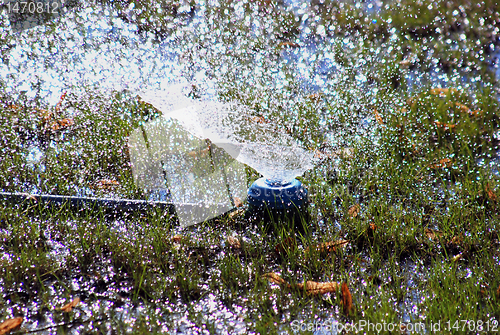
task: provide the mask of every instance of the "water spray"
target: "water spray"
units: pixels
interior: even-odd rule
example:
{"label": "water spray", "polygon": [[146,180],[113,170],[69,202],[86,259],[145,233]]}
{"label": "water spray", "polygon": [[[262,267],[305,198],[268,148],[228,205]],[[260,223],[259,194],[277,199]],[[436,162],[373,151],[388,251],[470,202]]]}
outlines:
{"label": "water spray", "polygon": [[[252,110],[235,102],[225,103],[211,97],[200,99],[192,99],[186,96],[185,84],[177,84],[165,90],[143,92],[141,99],[163,112],[161,117],[145,124],[130,135],[129,147],[134,177],[138,186],[144,189],[153,190],[169,187],[173,198],[183,202],[202,202],[207,206],[207,210],[194,216],[190,212],[180,216],[186,226],[200,222],[215,215],[221,214],[210,209],[211,203],[226,204],[228,209],[235,207],[235,198],[242,199],[247,194],[249,216],[258,217],[262,214],[266,217],[280,218],[304,213],[308,202],[307,191],[296,178],[314,166],[315,160],[313,153],[303,148],[288,134],[283,132],[271,122],[262,122],[256,121]],[[264,177],[255,181],[247,192],[245,165],[252,168]],[[200,151],[194,148],[205,148]]]}

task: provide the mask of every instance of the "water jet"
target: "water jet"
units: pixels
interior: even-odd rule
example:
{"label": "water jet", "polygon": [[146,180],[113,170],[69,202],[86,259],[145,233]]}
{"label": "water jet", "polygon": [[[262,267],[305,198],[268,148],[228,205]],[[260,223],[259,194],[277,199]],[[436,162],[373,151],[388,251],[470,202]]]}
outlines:
{"label": "water jet", "polygon": [[[226,103],[220,102],[214,96],[203,99],[192,99],[186,96],[186,85],[176,84],[163,91],[149,91],[142,94],[141,98],[162,112],[162,116],[158,119],[145,124],[134,131],[130,138],[129,145],[134,176],[137,184],[144,189],[153,190],[169,187],[173,197],[177,197],[179,202],[201,202],[210,207],[211,203],[225,203],[228,210],[236,205],[235,198],[242,199],[246,192],[246,178],[245,165],[250,167],[263,176],[254,182],[247,193],[248,207],[248,216],[257,217],[264,213],[266,217],[281,218],[304,213],[308,202],[307,191],[296,178],[314,166],[315,158],[313,153],[303,148],[288,134],[284,133],[270,122],[259,122],[254,119],[252,110],[235,102]],[[209,211],[193,217],[192,213],[186,213],[182,216],[184,225],[195,224],[216,214]],[[195,147],[206,148],[202,150],[194,150]]]}

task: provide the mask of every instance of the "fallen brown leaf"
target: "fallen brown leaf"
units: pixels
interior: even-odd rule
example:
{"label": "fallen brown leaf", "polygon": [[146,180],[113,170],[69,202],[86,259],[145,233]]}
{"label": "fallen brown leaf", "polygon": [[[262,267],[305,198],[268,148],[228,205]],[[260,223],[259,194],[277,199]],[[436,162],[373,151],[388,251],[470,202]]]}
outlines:
{"label": "fallen brown leaf", "polygon": [[482,115],[484,112],[481,110],[473,110],[475,111],[471,111],[469,114],[472,116],[476,116],[474,117]]}
{"label": "fallen brown leaf", "polygon": [[430,90],[430,94],[437,95],[441,96],[439,97],[444,97],[449,93],[453,93],[458,92],[458,90],[453,88],[435,88]]}
{"label": "fallen brown leaf", "polygon": [[260,116],[251,117],[253,118],[251,120],[255,123],[261,124],[265,124],[269,122],[264,116],[260,115]]}
{"label": "fallen brown leaf", "polygon": [[235,219],[236,217],[241,215],[245,213],[245,209],[241,208],[238,209],[233,211],[232,211],[228,214],[230,219]]}
{"label": "fallen brown leaf", "polygon": [[111,189],[117,186],[119,186],[119,182],[115,180],[105,179],[103,179],[96,182],[96,184],[97,188],[102,189]]}
{"label": "fallen brown leaf", "polygon": [[420,155],[421,154],[421,150],[417,148],[415,144],[414,143],[412,144],[413,150],[411,153],[411,155],[416,156]]}
{"label": "fallen brown leaf", "polygon": [[446,158],[442,159],[438,162],[442,165],[440,166],[447,167],[451,167],[453,163],[454,162],[450,159]]}
{"label": "fallen brown leaf", "polygon": [[242,200],[238,197],[233,197],[233,200],[235,207],[242,207],[243,205],[243,204]]}
{"label": "fallen brown leaf", "polygon": [[23,318],[21,317],[17,317],[15,318],[9,319],[0,324],[0,335],[8,334],[10,332],[19,328],[23,322]]}
{"label": "fallen brown leaf", "polygon": [[241,247],[241,243],[239,239],[235,237],[231,236],[228,236],[227,241],[230,246],[236,249],[240,249]]}
{"label": "fallen brown leaf", "polygon": [[360,211],[360,205],[358,204],[354,204],[356,205],[352,205],[348,210],[348,214],[349,214],[351,218],[353,218],[357,217]]}
{"label": "fallen brown leaf", "polygon": [[354,149],[352,148],[344,148],[342,149],[341,149],[334,151],[333,155],[334,157],[338,157],[342,159],[349,159],[354,157]]}
{"label": "fallen brown leaf", "polygon": [[36,108],[37,113],[38,111],[38,115],[40,118],[41,124],[46,128],[49,122],[53,117],[53,113],[50,111],[46,109],[40,109]]}
{"label": "fallen brown leaf", "polygon": [[308,129],[308,125],[306,123],[304,130],[302,131],[302,135],[306,134],[306,133]]}
{"label": "fallen brown leaf", "polygon": [[316,149],[314,151],[314,158],[321,159],[323,158],[324,154],[320,151]]}
{"label": "fallen brown leaf", "polygon": [[432,240],[435,240],[441,238],[443,235],[444,234],[440,231],[435,230],[431,229],[425,229],[425,233],[428,238]]}
{"label": "fallen brown leaf", "polygon": [[342,299],[343,311],[344,315],[348,316],[351,312],[353,308],[352,301],[352,296],[348,288],[348,287],[347,283],[343,282],[341,287]]}
{"label": "fallen brown leaf", "polygon": [[275,284],[281,285],[285,284],[288,285],[285,280],[275,273],[271,272],[273,273],[267,273],[262,276],[262,277],[267,279],[271,282]]}
{"label": "fallen brown leaf", "polygon": [[283,41],[285,42],[280,42],[278,45],[279,48],[299,48],[300,46],[299,44],[291,41]]}
{"label": "fallen brown leaf", "polygon": [[66,96],[67,92],[64,92],[61,96],[59,102],[56,104],[55,109],[56,113],[58,112],[62,104],[62,103]]}
{"label": "fallen brown leaf", "polygon": [[495,202],[497,201],[497,197],[495,193],[491,190],[489,183],[487,183],[486,186],[485,192],[486,191],[488,196],[491,201]]}
{"label": "fallen brown leaf", "polygon": [[73,119],[66,118],[64,119],[63,119],[52,122],[51,127],[52,130],[55,131],[70,127],[70,126],[74,125],[74,123]]}
{"label": "fallen brown leaf", "polygon": [[399,62],[399,64],[400,66],[405,67],[409,67],[413,62],[410,60],[406,59]]}
{"label": "fallen brown leaf", "polygon": [[320,151],[317,151],[317,156],[319,156],[314,158],[321,158],[322,155],[326,155],[328,157],[344,159],[350,159],[354,157],[354,149],[352,148],[341,148],[343,149],[338,149],[333,151],[329,153],[324,153]]}
{"label": "fallen brown leaf", "polygon": [[341,239],[340,240],[328,242],[324,242],[317,245],[314,245],[306,248],[305,251],[307,253],[312,249],[317,250],[321,253],[325,253],[334,252],[339,248],[342,248],[346,246],[349,242],[349,241]]}
{"label": "fallen brown leaf", "polygon": [[191,157],[192,158],[196,159],[207,156],[209,154],[210,150],[210,148],[205,148],[207,149],[199,150],[194,150],[187,153],[187,155]]}
{"label": "fallen brown leaf", "polygon": [[177,243],[181,242],[182,238],[182,236],[180,235],[175,235],[171,237],[171,241],[175,243]]}
{"label": "fallen brown leaf", "polygon": [[80,302],[80,298],[78,297],[76,298],[75,298],[69,303],[65,305],[58,309],[59,310],[67,313],[71,312],[73,308],[77,306]]}
{"label": "fallen brown leaf", "polygon": [[21,110],[22,108],[21,106],[13,104],[9,105],[8,104],[7,108],[13,110]]}
{"label": "fallen brown leaf", "polygon": [[373,112],[375,116],[376,121],[381,125],[385,124],[384,123],[382,118],[376,109],[374,109]]}
{"label": "fallen brown leaf", "polygon": [[434,124],[439,128],[441,128],[445,130],[453,130],[456,126],[457,125],[453,124],[442,123],[438,121],[434,121]]}
{"label": "fallen brown leaf", "polygon": [[480,110],[475,110],[473,111],[467,106],[461,103],[457,102],[455,102],[455,106],[457,106],[461,111],[470,115],[471,116],[478,116],[484,112]]}
{"label": "fallen brown leaf", "polygon": [[453,244],[458,245],[462,244],[463,236],[464,235],[460,235],[456,236],[453,236],[451,240],[450,239],[450,244]]}
{"label": "fallen brown leaf", "polygon": [[453,162],[452,160],[448,158],[440,159],[438,163],[430,164],[429,167],[433,169],[445,168],[448,167],[448,168],[452,166]]}
{"label": "fallen brown leaf", "polygon": [[274,273],[268,273],[263,275],[263,278],[267,278],[272,283],[280,285],[284,285],[289,288],[295,288],[301,290],[305,290],[307,294],[311,295],[326,294],[324,293],[334,292],[340,287],[339,283],[335,282],[322,282],[306,281],[306,283],[301,283],[294,285],[288,283],[278,275]]}
{"label": "fallen brown leaf", "polygon": [[319,103],[323,97],[323,94],[321,93],[315,93],[313,94],[307,95],[306,97],[310,100],[315,103]]}
{"label": "fallen brown leaf", "polygon": [[339,283],[335,282],[322,282],[306,281],[305,285],[301,283],[295,285],[300,290],[304,290],[304,287],[306,292],[306,293],[310,295],[316,295],[320,294],[321,295],[327,293],[335,292],[339,287]]}

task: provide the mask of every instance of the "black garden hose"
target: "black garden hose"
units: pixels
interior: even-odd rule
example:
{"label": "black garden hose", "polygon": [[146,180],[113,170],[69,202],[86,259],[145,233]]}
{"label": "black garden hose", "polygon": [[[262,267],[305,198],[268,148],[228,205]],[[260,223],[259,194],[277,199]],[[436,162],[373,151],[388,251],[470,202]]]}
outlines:
{"label": "black garden hose", "polygon": [[[0,199],[13,204],[41,205],[51,207],[58,207],[67,206],[72,209],[79,210],[102,210],[107,213],[122,214],[137,212],[146,212],[152,210],[158,210],[172,214],[175,214],[175,205],[167,202],[139,200],[104,198],[53,195],[41,195],[21,193],[0,192]],[[182,204],[188,206],[190,204]]]}

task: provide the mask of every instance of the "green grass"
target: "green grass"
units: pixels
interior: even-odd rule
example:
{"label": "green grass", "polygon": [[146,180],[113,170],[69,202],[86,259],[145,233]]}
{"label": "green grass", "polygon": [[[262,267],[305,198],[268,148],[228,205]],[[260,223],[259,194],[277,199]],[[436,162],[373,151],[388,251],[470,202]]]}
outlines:
{"label": "green grass", "polygon": [[[119,333],[166,333],[181,329],[184,333],[251,332],[266,334],[291,333],[299,320],[309,334],[308,324],[330,320],[357,327],[361,322],[403,324],[422,322],[428,328],[440,320],[442,333],[463,333],[460,320],[471,320],[491,329],[500,318],[499,240],[500,208],[500,179],[487,162],[498,154],[500,117],[497,82],[488,55],[500,25],[497,4],[440,3],[400,1],[387,4],[377,17],[348,2],[314,2],[309,15],[318,17],[311,33],[332,25],[328,35],[346,35],[346,40],[333,41],[326,50],[346,71],[332,78],[332,90],[311,97],[290,68],[288,83],[279,89],[272,86],[276,59],[289,48],[279,42],[295,42],[301,29],[296,14],[281,8],[278,2],[244,3],[243,12],[260,25],[262,34],[243,39],[249,28],[235,17],[237,2],[207,8],[222,44],[240,43],[241,49],[215,50],[198,35],[195,42],[208,47],[203,56],[213,71],[228,75],[217,78],[221,99],[234,100],[253,108],[255,115],[275,122],[305,147],[322,153],[323,160],[300,178],[310,193],[309,215],[302,223],[311,228],[311,234],[298,234],[285,230],[265,231],[269,222],[249,222],[242,211],[180,230],[170,216],[155,212],[138,214],[116,220],[94,209],[80,212],[34,204],[15,205],[0,202],[0,321],[19,315],[26,317],[21,331],[51,327],[47,331],[93,333],[115,330]],[[128,156],[127,135],[142,123],[157,118],[159,112],[128,92],[103,93],[95,89],[83,88],[68,93],[57,107],[23,96],[15,99],[0,91],[0,190],[70,195],[112,196],[143,199],[147,196],[135,186]],[[147,1],[135,7],[139,19],[156,23],[140,27],[154,31],[159,39],[181,28],[184,16],[174,13],[175,4],[170,4],[167,11],[145,11]],[[347,283],[353,299],[353,312],[345,315],[340,291],[315,297],[293,286],[307,281]],[[346,247],[327,252],[307,247],[343,239],[350,241]],[[430,72],[434,68],[454,78],[439,92]],[[277,272],[291,287],[270,284],[263,274]],[[55,309],[80,296],[82,303],[68,314]],[[30,155],[36,147],[43,155],[38,164]],[[195,65],[198,49],[192,48],[188,64]],[[360,72],[368,77],[363,87],[355,80]],[[411,83],[411,70],[422,79],[418,85]],[[362,119],[371,121],[368,134],[359,123]],[[447,39],[459,41],[455,49],[448,47]],[[255,53],[270,56],[255,63]],[[239,246],[229,243],[229,235],[239,240]],[[258,176],[248,169],[249,183]],[[466,83],[480,75],[481,83]],[[359,205],[359,213],[352,215],[353,205]],[[178,36],[183,43],[195,37]],[[73,120],[70,126],[62,126],[62,120]],[[257,74],[252,70],[259,65],[264,70]],[[357,44],[353,49],[344,45],[350,41]],[[193,70],[186,65],[186,76]]]}

